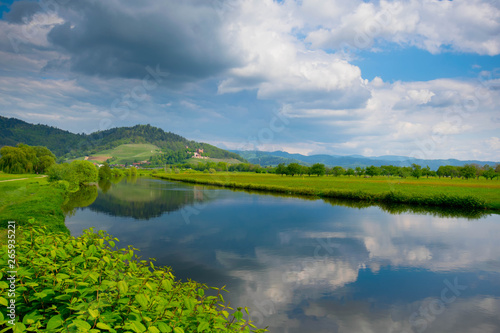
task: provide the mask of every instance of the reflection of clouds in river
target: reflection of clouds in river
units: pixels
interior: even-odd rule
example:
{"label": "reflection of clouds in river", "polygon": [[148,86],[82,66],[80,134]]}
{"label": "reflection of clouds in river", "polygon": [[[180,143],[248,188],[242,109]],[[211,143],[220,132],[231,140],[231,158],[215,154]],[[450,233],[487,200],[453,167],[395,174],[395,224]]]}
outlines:
{"label": "reflection of clouds in river", "polygon": [[[255,247],[254,257],[243,256],[227,251],[216,251],[217,262],[227,269],[226,273],[243,281],[237,303],[249,305],[257,316],[266,317],[266,323],[275,329],[287,327],[287,332],[306,330],[305,323],[321,318],[322,326],[330,322],[329,328],[316,327],[316,332],[416,332],[417,327],[409,321],[410,316],[421,307],[425,307],[435,299],[426,294],[413,301],[381,306],[377,300],[340,302],[329,299],[329,295],[348,295],[347,289],[356,287],[360,271],[368,267],[375,274],[383,267],[420,269],[431,272],[473,272],[486,267],[489,273],[481,277],[498,287],[498,283],[492,282],[494,272],[500,272],[500,243],[498,239],[500,224],[488,218],[477,221],[470,221],[462,219],[441,219],[430,216],[399,215],[387,217],[383,222],[370,220],[369,215],[345,231],[336,231],[337,227],[334,222],[325,232],[298,230],[279,231],[275,237],[279,246],[275,248]],[[463,296],[455,302],[446,305],[446,310],[431,320],[426,318],[426,332],[473,332],[478,329],[489,332],[500,327],[493,314],[500,313],[500,300],[496,298],[467,298]],[[470,314],[471,309],[475,309],[480,313]],[[294,253],[289,253],[293,245]]]}
{"label": "reflection of clouds in river", "polygon": [[[459,298],[454,302],[436,312],[431,311],[420,316],[412,321],[412,314],[419,313],[420,309],[426,309],[436,298],[428,298],[408,304],[394,304],[390,307],[383,308],[374,306],[368,302],[350,301],[342,304],[323,300],[313,301],[303,305],[302,310],[305,315],[315,318],[327,318],[338,325],[338,332],[392,332],[397,333],[424,332],[430,333],[440,332],[468,333],[472,332],[491,333],[497,332],[500,322],[498,315],[500,311],[500,299],[491,297],[483,298],[476,297],[472,298]],[[323,332],[332,332],[326,330]]]}
{"label": "reflection of clouds in river", "polygon": [[474,221],[470,221],[463,219],[440,219],[427,216],[399,215],[388,217],[393,220],[386,223],[373,223],[373,221],[363,221],[361,225],[363,241],[371,259],[370,268],[374,264],[374,268],[383,263],[395,266],[408,266],[426,269],[433,271],[443,271],[485,268],[489,270],[500,272],[500,225],[490,218]]}

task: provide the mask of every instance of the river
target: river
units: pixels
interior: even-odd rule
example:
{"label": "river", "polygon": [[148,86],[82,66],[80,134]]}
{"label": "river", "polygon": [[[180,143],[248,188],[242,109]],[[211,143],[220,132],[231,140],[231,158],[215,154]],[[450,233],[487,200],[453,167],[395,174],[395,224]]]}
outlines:
{"label": "river", "polygon": [[392,332],[396,333],[425,332],[500,332],[500,215],[484,215],[477,219],[436,212],[401,212],[393,215],[380,206],[344,205],[319,199],[288,197],[177,183],[149,178],[129,178],[114,184],[101,184],[98,192],[94,189],[73,198],[66,206],[66,225],[75,237],[90,227],[105,230],[119,239],[121,248],[131,245],[139,249],[143,258],[156,258],[156,264],[171,266],[177,278],[192,279],[210,286],[226,286],[230,293],[225,297],[234,306],[249,306],[253,321],[260,327],[269,326],[270,332]]}

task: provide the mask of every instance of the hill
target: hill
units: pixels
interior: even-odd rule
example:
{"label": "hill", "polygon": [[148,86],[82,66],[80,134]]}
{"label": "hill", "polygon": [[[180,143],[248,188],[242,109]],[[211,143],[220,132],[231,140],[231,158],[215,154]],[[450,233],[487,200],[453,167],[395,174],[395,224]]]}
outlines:
{"label": "hill", "polygon": [[[0,116],[0,147],[5,145],[14,146],[18,143],[46,146],[61,160],[70,159],[86,156],[103,155],[122,145],[133,144],[148,144],[153,145],[164,153],[186,151],[187,146],[190,150],[203,149],[203,155],[213,158],[222,159],[236,159],[242,162],[246,161],[237,154],[219,148],[208,144],[189,140],[181,136],[150,125],[138,125],[131,127],[122,127],[86,134],[76,134],[50,126],[38,124],[31,124],[15,118],[8,118]],[[124,155],[131,155],[130,149]],[[151,153],[148,157],[155,154]]]}
{"label": "hill", "polygon": [[233,151],[249,161],[250,163],[259,164],[262,166],[275,166],[280,163],[288,164],[293,162],[308,166],[317,163],[321,163],[327,166],[341,166],[345,168],[365,167],[373,165],[376,166],[388,165],[401,166],[410,166],[414,163],[423,166],[429,166],[433,171],[443,165],[462,166],[466,164],[476,164],[483,165],[487,164],[493,166],[499,163],[494,161],[463,160],[449,159],[418,159],[402,156],[394,156],[366,157],[359,155],[344,156],[338,155],[312,155],[308,156],[300,154],[292,154],[281,151],[270,152],[254,151]]}

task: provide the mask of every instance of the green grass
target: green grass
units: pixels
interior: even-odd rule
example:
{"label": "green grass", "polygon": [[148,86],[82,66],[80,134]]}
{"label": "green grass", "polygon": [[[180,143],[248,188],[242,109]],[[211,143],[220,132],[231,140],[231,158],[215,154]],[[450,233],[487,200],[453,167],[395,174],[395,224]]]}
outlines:
{"label": "green grass", "polygon": [[223,186],[227,187],[270,191],[306,195],[314,195],[324,197],[354,199],[371,201],[388,202],[426,206],[431,205],[467,208],[469,204],[473,206],[477,203],[485,208],[496,211],[500,210],[500,180],[473,180],[434,178],[406,179],[382,177],[365,178],[344,176],[338,177],[294,176],[296,177],[267,174],[245,173],[220,173],[214,174],[192,173],[184,174],[161,174],[157,176],[167,179]]}
{"label": "green grass", "polygon": [[[15,221],[19,225],[26,225],[29,219],[33,218],[39,223],[47,226],[49,230],[69,232],[64,223],[64,215],[61,207],[65,199],[65,190],[49,184],[46,178],[38,178],[24,180],[4,182],[0,182],[0,228],[5,229],[7,225],[8,221]],[[22,175],[23,177],[30,175]]]}
{"label": "green grass", "polygon": [[32,178],[39,177],[42,175],[32,174],[7,174],[0,171],[0,181],[5,180],[21,179],[26,178]]}
{"label": "green grass", "polygon": [[119,146],[112,149],[102,151],[96,154],[89,156],[89,160],[94,159],[97,163],[97,161],[102,162],[106,160],[110,157],[115,157],[116,159],[111,163],[116,164],[132,163],[136,160],[140,161],[147,160],[152,156],[160,154],[161,152],[160,148],[155,145],[151,144],[124,144]]}

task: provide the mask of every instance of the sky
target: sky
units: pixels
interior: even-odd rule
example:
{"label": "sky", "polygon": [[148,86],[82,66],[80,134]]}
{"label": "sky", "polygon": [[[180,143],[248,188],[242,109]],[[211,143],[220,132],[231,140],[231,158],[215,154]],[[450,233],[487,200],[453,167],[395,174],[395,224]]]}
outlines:
{"label": "sky", "polygon": [[444,1],[424,0],[363,1],[357,0],[142,0],[74,0],[4,1],[0,1],[0,115],[52,126],[78,133],[88,133],[115,127],[150,124],[193,140],[210,143],[225,149],[273,151],[282,150],[290,153],[376,156],[397,155],[429,159],[449,158],[500,161],[500,2],[493,0]]}

